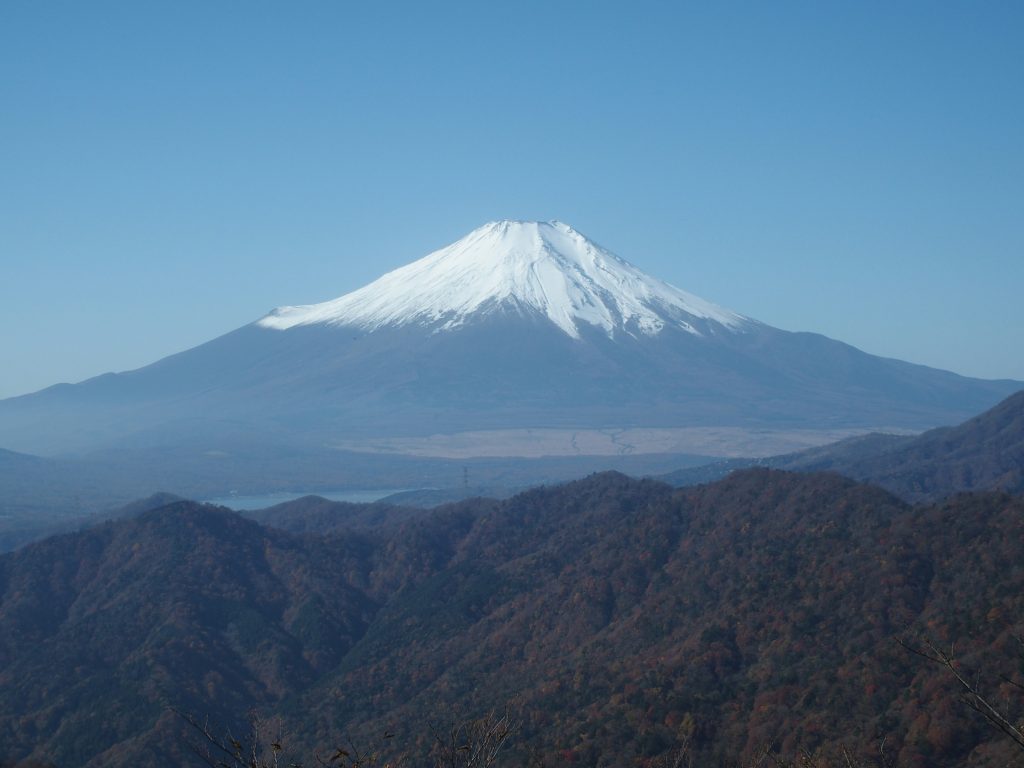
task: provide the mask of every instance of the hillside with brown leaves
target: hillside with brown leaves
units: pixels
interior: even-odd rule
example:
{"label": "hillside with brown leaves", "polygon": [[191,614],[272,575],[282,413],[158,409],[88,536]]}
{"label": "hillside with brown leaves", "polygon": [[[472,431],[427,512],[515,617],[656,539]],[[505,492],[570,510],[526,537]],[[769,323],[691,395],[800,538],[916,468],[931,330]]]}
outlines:
{"label": "hillside with brown leaves", "polygon": [[474,500],[407,517],[349,530],[335,521],[327,534],[291,534],[257,525],[223,509],[181,502],[122,521],[41,542],[0,558],[0,741],[12,759],[29,757],[66,766],[188,765],[185,726],[169,707],[236,725],[250,708],[281,717],[291,746],[307,755],[349,734],[368,736],[390,728],[403,748],[423,755],[431,725],[508,707],[522,723],[506,762],[518,766],[533,751],[551,765],[649,765],[688,739],[698,766],[748,761],[766,747],[791,757],[804,749],[825,759],[845,747],[864,757],[877,755],[880,743],[899,765],[1005,765],[1006,743],[962,705],[948,674],[902,649],[899,638],[955,644],[960,662],[1001,697],[1012,691],[997,675],[1020,676],[1014,638],[1024,634],[1024,501],[1000,494],[961,495],[933,506],[911,506],[882,490],[830,475],[752,470],[712,485],[677,491],[659,483],[606,474],[500,501]]}

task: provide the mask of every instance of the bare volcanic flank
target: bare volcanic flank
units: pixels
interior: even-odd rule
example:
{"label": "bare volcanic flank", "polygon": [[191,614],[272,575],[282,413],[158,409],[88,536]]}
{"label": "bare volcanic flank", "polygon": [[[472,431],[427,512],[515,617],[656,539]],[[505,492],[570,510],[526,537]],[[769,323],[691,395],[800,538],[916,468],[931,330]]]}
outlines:
{"label": "bare volcanic flank", "polygon": [[0,401],[0,446],[36,454],[158,448],[197,455],[270,445],[321,451],[357,450],[377,439],[516,429],[601,430],[725,427],[747,430],[852,430],[896,427],[918,429],[959,422],[989,407],[1022,385],[1008,381],[984,381],[872,355],[816,334],[783,332],[666,284],[602,248],[565,224],[503,221],[485,225],[455,243],[331,302],[281,308],[229,334],[141,369]]}

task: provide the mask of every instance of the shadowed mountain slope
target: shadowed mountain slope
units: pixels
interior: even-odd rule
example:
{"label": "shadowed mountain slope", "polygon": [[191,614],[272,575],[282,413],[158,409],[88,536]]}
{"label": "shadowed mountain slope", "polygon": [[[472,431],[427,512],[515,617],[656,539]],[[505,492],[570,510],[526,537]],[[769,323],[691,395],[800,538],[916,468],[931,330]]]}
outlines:
{"label": "shadowed mountain slope", "polygon": [[127,503],[147,508],[157,501],[168,503],[172,498],[155,496],[134,503],[130,500],[152,493],[149,483],[130,473],[121,473],[113,467],[99,462],[60,460],[0,450],[0,552],[10,551],[26,543],[57,533],[72,530],[107,518],[132,513],[132,508],[121,509]]}
{"label": "shadowed mountain slope", "polygon": [[883,487],[909,500],[938,499],[960,491],[994,490],[1017,494],[1024,492],[1024,390],[1009,397],[991,409],[957,426],[934,429],[915,437],[874,434],[848,439],[835,444],[788,455],[759,460],[733,460],[675,472],[661,477],[664,481],[680,486],[715,480],[737,469],[756,465],[803,471],[829,470]]}
{"label": "shadowed mountain slope", "polygon": [[889,488],[910,499],[935,498],[966,490],[1000,490],[1017,494],[1024,492],[1024,390],[1005,400],[994,408],[958,426],[931,430],[905,444],[880,453],[867,451],[827,467]]}

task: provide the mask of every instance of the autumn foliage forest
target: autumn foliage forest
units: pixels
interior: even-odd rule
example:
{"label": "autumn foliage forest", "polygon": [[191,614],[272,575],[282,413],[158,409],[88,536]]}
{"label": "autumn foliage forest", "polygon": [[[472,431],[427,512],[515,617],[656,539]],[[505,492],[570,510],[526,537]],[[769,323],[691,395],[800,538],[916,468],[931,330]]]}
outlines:
{"label": "autumn foliage forest", "polygon": [[419,514],[368,519],[339,504],[334,518],[319,504],[313,533],[300,505],[264,526],[226,510],[185,501],[32,545],[0,558],[0,742],[11,758],[69,766],[183,765],[195,762],[184,712],[239,734],[250,709],[279,725],[282,741],[308,764],[317,749],[392,733],[384,754],[428,758],[436,728],[507,710],[517,727],[497,757],[499,765],[662,765],[683,746],[694,765],[750,765],[759,760],[808,758],[826,766],[886,759],[899,766],[1004,765],[1016,756],[1014,744],[964,704],[957,681],[941,665],[911,654],[899,642],[955,649],[956,665],[999,707],[1019,719],[1024,571],[1024,499],[983,491],[916,507],[878,488],[831,475],[761,470],[742,471],[712,485],[683,489],[609,473],[499,501],[471,500]]}

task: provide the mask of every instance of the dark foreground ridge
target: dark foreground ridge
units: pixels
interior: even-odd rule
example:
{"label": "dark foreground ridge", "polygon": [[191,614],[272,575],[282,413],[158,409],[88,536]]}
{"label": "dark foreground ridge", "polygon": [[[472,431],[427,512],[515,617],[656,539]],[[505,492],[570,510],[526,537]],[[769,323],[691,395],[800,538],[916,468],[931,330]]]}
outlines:
{"label": "dark foreground ridge", "polygon": [[698,765],[715,766],[750,757],[767,744],[790,756],[799,748],[833,754],[841,745],[876,756],[881,740],[900,765],[1004,765],[1011,755],[1005,743],[956,703],[956,690],[942,670],[911,656],[896,643],[907,632],[956,646],[962,665],[998,688],[997,672],[1014,675],[1013,638],[1024,634],[1024,501],[1001,493],[964,494],[930,506],[912,506],[880,489],[828,474],[799,474],[761,469],[740,472],[717,484],[681,490],[608,472],[559,487],[529,491],[506,501],[471,500],[402,519],[358,520],[352,529],[333,515],[317,535],[316,515],[304,519],[301,536],[262,526],[223,509],[182,501],[86,531],[55,537],[0,557],[0,743],[9,755],[69,766],[189,765],[184,725],[169,706],[236,727],[250,707],[282,717],[292,745],[308,753],[349,736],[396,731],[395,742],[413,746],[437,723],[511,706],[523,723],[506,763],[520,766],[534,748],[552,765],[644,765],[691,737]]}

